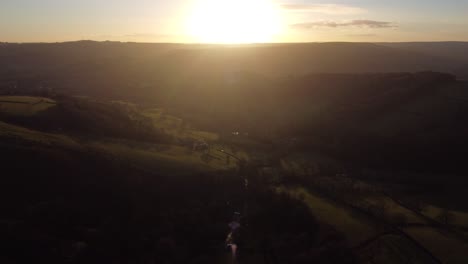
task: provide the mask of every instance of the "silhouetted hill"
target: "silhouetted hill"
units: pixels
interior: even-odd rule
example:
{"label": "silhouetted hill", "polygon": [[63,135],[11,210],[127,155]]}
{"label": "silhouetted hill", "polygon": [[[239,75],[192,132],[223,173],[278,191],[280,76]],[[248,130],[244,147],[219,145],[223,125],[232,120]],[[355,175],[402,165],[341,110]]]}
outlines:
{"label": "silhouetted hill", "polygon": [[[468,144],[466,139],[468,115],[467,101],[468,97],[468,83],[459,82],[449,75],[430,73],[413,74],[335,75],[312,75],[298,80],[295,86],[290,86],[284,98],[289,98],[290,106],[289,119],[291,125],[284,127],[286,134],[291,135],[295,128],[302,134],[302,138],[312,146],[335,154],[339,153],[346,159],[369,162],[388,168],[403,167],[407,169],[464,171],[464,163],[461,158],[465,155]],[[308,113],[296,115],[301,109],[306,109]]]}
{"label": "silhouetted hill", "polygon": [[382,43],[378,43],[378,45],[383,45],[389,47],[404,49],[411,51],[422,53],[433,56],[442,57],[448,58],[460,61],[468,61],[468,55],[466,51],[468,50],[468,42],[453,42],[420,42]]}
{"label": "silhouetted hill", "polygon": [[[223,69],[254,71],[261,74],[268,73],[299,74],[315,72],[356,72],[419,71],[423,70],[448,71],[448,65],[437,65],[441,62],[450,63],[447,59],[462,60],[466,61],[466,57],[463,52],[467,43],[384,43],[380,44],[366,43],[310,43],[288,44],[238,45],[177,44],[153,44],[81,41],[64,43],[46,44],[5,44],[1,46],[0,53],[3,59],[2,63],[10,68],[21,66],[20,68],[32,68],[36,65],[47,66],[51,68],[58,67],[53,63],[66,63],[67,68],[76,63],[81,63],[94,61],[99,64],[105,64],[107,59],[119,59],[122,64],[134,62],[145,66],[145,61],[155,63],[154,59],[164,58],[164,64],[183,63],[179,66],[195,66],[199,63],[205,63],[205,67],[213,64],[222,64]],[[202,69],[215,70],[212,68],[202,67]],[[33,62],[27,66],[24,62]]]}
{"label": "silhouetted hill", "polygon": [[453,73],[464,79],[468,79],[468,42],[410,42],[406,43],[378,43],[379,45],[383,45],[389,47],[402,49],[408,51],[421,53],[426,55],[431,56],[453,60],[456,67]]}

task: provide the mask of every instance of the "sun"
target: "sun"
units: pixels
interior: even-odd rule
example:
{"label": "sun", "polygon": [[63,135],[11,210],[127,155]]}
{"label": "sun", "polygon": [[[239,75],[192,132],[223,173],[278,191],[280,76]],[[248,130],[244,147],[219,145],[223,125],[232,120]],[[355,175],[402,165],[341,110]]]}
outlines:
{"label": "sun", "polygon": [[190,16],[187,20],[187,26],[188,34],[198,42],[211,43],[225,43],[229,44],[250,43],[260,43],[273,41],[275,37],[281,30],[281,20],[276,6],[269,0],[198,0],[194,6]]}

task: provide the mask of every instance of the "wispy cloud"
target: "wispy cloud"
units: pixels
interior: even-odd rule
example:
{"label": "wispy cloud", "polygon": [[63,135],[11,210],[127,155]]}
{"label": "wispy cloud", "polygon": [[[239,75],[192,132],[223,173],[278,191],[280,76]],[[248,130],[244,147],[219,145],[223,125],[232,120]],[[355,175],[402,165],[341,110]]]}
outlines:
{"label": "wispy cloud", "polygon": [[311,29],[325,27],[333,28],[344,27],[351,27],[374,28],[396,28],[399,26],[395,23],[391,22],[380,21],[368,20],[354,20],[347,22],[325,21],[321,21],[301,23],[294,24],[290,25],[291,28],[296,29]]}
{"label": "wispy cloud", "polygon": [[366,13],[367,10],[359,7],[355,7],[346,5],[336,4],[282,4],[282,8],[289,11],[304,12],[309,12],[326,14],[331,15],[352,15]]}

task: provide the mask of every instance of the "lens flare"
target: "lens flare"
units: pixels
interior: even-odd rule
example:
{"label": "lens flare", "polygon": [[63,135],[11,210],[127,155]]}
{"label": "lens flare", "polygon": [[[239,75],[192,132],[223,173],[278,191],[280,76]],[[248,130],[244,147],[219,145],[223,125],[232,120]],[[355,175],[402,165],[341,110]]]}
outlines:
{"label": "lens flare", "polygon": [[281,30],[281,20],[277,6],[268,0],[199,0],[195,5],[187,22],[187,26],[188,34],[194,38],[197,42],[214,43],[256,43],[273,41],[275,37]]}

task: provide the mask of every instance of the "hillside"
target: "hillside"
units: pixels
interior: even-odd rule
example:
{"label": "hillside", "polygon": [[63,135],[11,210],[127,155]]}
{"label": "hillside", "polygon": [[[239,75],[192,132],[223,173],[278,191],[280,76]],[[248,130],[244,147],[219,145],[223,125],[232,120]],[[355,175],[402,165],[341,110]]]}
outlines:
{"label": "hillside", "polygon": [[409,51],[417,52],[438,57],[443,57],[466,62],[468,58],[466,51],[468,48],[468,42],[406,42],[397,43],[377,43],[377,44],[401,49],[405,49]]}
{"label": "hillside", "polygon": [[[318,258],[313,255],[304,255],[312,248],[323,252],[322,257],[329,256],[340,262],[343,258],[353,262],[355,257],[342,238],[323,246],[328,237],[339,233],[334,229],[329,227],[325,233],[316,231],[326,224],[317,221],[306,207],[286,195],[277,195],[268,190],[268,186],[254,180],[249,185],[253,192],[246,197],[243,191],[244,182],[238,171],[243,168],[234,157],[249,158],[239,149],[233,151],[230,146],[216,142],[213,134],[188,128],[181,131],[174,131],[169,128],[176,117],[166,116],[162,119],[158,116],[152,119],[156,125],[169,131],[179,140],[192,136],[194,140],[206,139],[210,144],[210,149],[194,149],[192,145],[179,141],[168,144],[157,144],[147,141],[134,141],[127,138],[116,138],[112,133],[81,136],[80,131],[45,132],[0,122],[0,152],[2,159],[0,230],[2,234],[0,259],[6,263],[11,260],[25,262],[35,260],[59,263],[70,261],[81,263],[101,263],[103,259],[110,260],[170,261],[174,263],[185,263],[189,261],[200,261],[206,263],[225,262],[229,257],[224,251],[225,222],[236,209],[249,215],[251,230],[245,230],[246,247],[254,249],[265,248],[261,251],[253,250],[245,253],[244,259],[251,261],[272,255],[284,259]],[[264,247],[271,240],[287,243],[301,243],[300,247],[291,248],[284,245],[274,244]],[[333,256],[325,250],[330,247],[341,252],[340,256]],[[248,198],[252,207],[249,212],[241,208]],[[16,101],[29,101],[32,97],[16,97]],[[264,233],[270,233],[268,240],[263,239]],[[290,219],[289,215],[299,215],[298,219]],[[314,239],[315,243],[302,243]],[[99,109],[94,108],[95,114],[99,114]],[[275,221],[266,221],[273,216]],[[281,247],[280,254],[274,252]]]}
{"label": "hillside", "polygon": [[[56,95],[56,90],[35,90],[29,92],[61,98],[58,104],[39,113],[32,118],[22,115],[7,115],[3,117],[10,122],[46,131],[78,131],[81,136],[85,134],[128,138],[134,140],[149,140],[155,142],[168,142],[186,137],[174,135],[190,124],[203,130],[222,135],[229,135],[234,132],[247,133],[254,139],[279,146],[291,139],[299,140],[297,144],[305,148],[315,148],[341,159],[351,159],[366,166],[401,169],[463,172],[463,163],[460,158],[468,144],[462,135],[466,132],[465,120],[468,114],[464,101],[468,96],[466,83],[455,79],[453,75],[430,72],[410,73],[334,74],[312,74],[283,77],[267,77],[255,73],[243,72],[227,78],[214,72],[203,75],[194,75],[190,78],[180,78],[174,83],[159,87],[145,86],[147,92],[132,90],[132,94],[138,94],[142,99],[130,96],[134,104],[104,103],[94,99]],[[172,114],[180,118],[163,120],[160,111]],[[155,118],[166,124],[166,128],[155,125],[151,118]],[[17,93],[29,93],[18,88]],[[3,102],[4,108],[12,104]]]}
{"label": "hillside", "polygon": [[462,77],[467,75],[463,70],[467,63],[465,57],[439,56],[444,52],[425,53],[398,47],[391,47],[383,44],[361,43],[316,43],[294,44],[232,45],[148,44],[82,41],[77,42],[50,44],[5,44],[0,47],[0,90],[9,91],[35,89],[40,87],[72,92],[79,95],[103,96],[129,100],[149,100],[142,94],[149,95],[152,100],[165,95],[172,89],[177,88],[180,82],[196,80],[203,76],[203,80],[230,82],[235,81],[239,72],[249,72],[270,77],[284,77],[314,73],[349,73],[434,71],[455,73]]}
{"label": "hillside", "polygon": [[[26,261],[33,259],[47,260],[56,259],[58,263],[67,259],[97,263],[102,259],[117,259],[123,256],[114,253],[116,248],[124,248],[128,259],[172,259],[181,263],[190,259],[198,259],[212,263],[224,262],[225,254],[219,245],[224,233],[224,221],[231,211],[241,207],[245,197],[239,187],[245,185],[237,175],[249,175],[249,229],[243,231],[247,237],[245,259],[254,263],[260,259],[272,256],[300,263],[306,259],[336,263],[366,263],[372,257],[382,263],[389,259],[396,263],[403,263],[408,258],[425,263],[437,263],[421,244],[437,253],[436,257],[454,263],[460,259],[465,247],[452,235],[443,239],[453,247],[451,255],[446,254],[434,240],[440,236],[438,229],[428,226],[407,230],[415,233],[416,241],[406,238],[377,218],[359,209],[351,209],[340,200],[347,195],[349,186],[346,180],[330,176],[330,169],[321,169],[314,177],[306,178],[310,174],[302,174],[305,154],[281,156],[281,163],[293,166],[299,171],[292,176],[289,168],[280,169],[282,175],[274,177],[276,152],[258,141],[254,151],[244,150],[245,142],[239,145],[238,136],[218,138],[212,133],[195,130],[189,126],[183,130],[175,129],[182,119],[171,115],[162,115],[161,109],[147,109],[145,114],[153,119],[154,125],[164,129],[178,140],[171,144],[157,144],[146,141],[135,141],[124,138],[114,138],[115,134],[97,134],[93,137],[75,137],[80,130],[48,133],[0,122],[0,141],[4,175],[2,179],[2,211],[0,215],[0,230],[8,240],[0,240],[9,251],[1,255]],[[375,199],[380,190],[370,186],[353,191],[352,199],[348,197],[346,202],[366,206],[368,199]],[[388,210],[388,219],[410,224],[421,219],[393,204]],[[208,151],[193,149],[179,140],[192,136],[196,140],[205,139],[211,146]],[[319,190],[333,187],[343,189],[336,197]],[[246,166],[229,159],[230,152],[245,158]],[[464,225],[465,212],[454,211],[457,215],[457,224]],[[166,251],[167,247],[185,251],[185,256]],[[186,241],[204,241],[200,246],[185,246]],[[322,164],[322,158],[312,158],[309,164]],[[42,242],[43,250],[38,252],[33,247]],[[15,97],[19,101],[29,101],[30,97]],[[155,249],[144,247],[145,243],[155,244]],[[303,187],[299,191],[294,183],[299,181]],[[269,188],[278,188],[278,194],[272,194]],[[188,224],[200,227],[184,229]],[[265,251],[257,251],[268,243]],[[130,228],[124,231],[115,231],[123,227]],[[314,181],[313,188],[309,187],[309,181]]]}
{"label": "hillside", "polygon": [[466,51],[468,50],[468,42],[409,42],[407,43],[378,43],[379,45],[383,45],[389,47],[401,49],[412,52],[416,52],[430,56],[441,58],[449,59],[455,62],[454,65],[453,72],[462,79],[467,80],[468,78],[468,56]]}
{"label": "hillside", "polygon": [[37,261],[51,263],[229,263],[225,243],[227,223],[241,214],[240,260],[244,263],[402,263],[463,263],[468,246],[466,155],[468,147],[468,83],[455,73],[465,62],[462,56],[455,61],[457,51],[443,51],[445,46],[414,50],[413,46],[360,43],[269,44],[220,46],[210,45],[145,44],[84,41],[52,44],[5,44],[0,47],[0,151],[3,166],[0,187],[0,262],[11,263]]}

